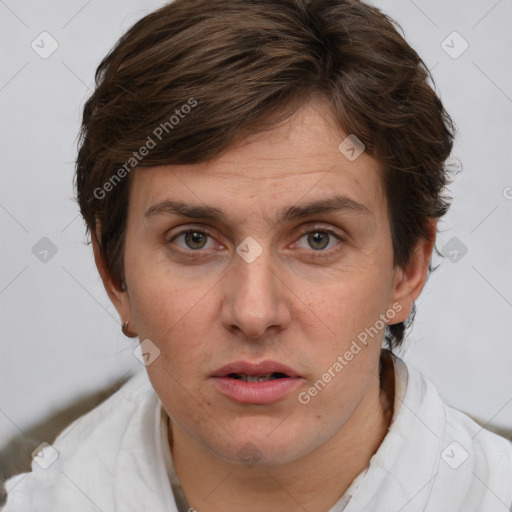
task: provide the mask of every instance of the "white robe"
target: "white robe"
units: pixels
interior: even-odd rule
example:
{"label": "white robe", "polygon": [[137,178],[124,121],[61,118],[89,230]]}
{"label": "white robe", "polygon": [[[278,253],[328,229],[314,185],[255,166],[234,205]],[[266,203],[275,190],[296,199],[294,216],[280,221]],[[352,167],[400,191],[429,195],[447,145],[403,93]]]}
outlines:
{"label": "white robe", "polygon": [[[467,416],[444,403],[432,383],[397,357],[393,356],[395,375],[395,407],[389,431],[365,471],[358,475],[350,487],[329,512],[512,512],[512,442],[483,429]],[[8,498],[2,512],[182,512],[179,498],[180,488],[174,470],[167,435],[167,416],[144,371],[134,377],[103,403],[68,426],[37,460],[50,460],[58,451],[58,458],[45,470],[34,459],[31,472],[14,476],[5,482]]]}

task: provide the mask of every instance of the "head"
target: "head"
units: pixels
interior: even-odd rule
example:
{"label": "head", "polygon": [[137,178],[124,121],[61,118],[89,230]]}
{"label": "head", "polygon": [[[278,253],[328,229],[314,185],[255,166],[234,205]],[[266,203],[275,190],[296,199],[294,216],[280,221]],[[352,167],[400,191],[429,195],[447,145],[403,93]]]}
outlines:
{"label": "head", "polygon": [[[438,220],[447,211],[445,162],[453,144],[453,125],[429,82],[427,67],[382,12],[354,0],[177,0],[140,20],[123,36],[97,69],[95,91],[85,105],[76,176],[78,202],[92,239],[96,261],[108,293],[124,322],[159,349],[161,354],[146,370],[170,417],[197,442],[230,459],[246,441],[263,447],[269,461],[289,460],[314,449],[348,421],[372,384],[383,339],[391,349],[400,346],[428,272]],[[211,381],[215,371],[231,361],[268,359],[291,366],[304,380],[295,394],[264,408],[237,404],[220,395]],[[268,433],[280,418],[297,408],[289,430],[269,441]],[[306,391],[326,372],[332,375],[320,393]],[[337,357],[349,351],[354,355],[342,365]]]}

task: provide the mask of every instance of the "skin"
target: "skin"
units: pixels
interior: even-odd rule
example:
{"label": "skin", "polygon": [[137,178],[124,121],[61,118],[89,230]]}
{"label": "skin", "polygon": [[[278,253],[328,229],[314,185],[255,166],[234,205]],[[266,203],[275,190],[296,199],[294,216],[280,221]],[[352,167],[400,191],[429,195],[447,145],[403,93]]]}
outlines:
{"label": "skin", "polygon": [[[364,329],[375,325],[380,316],[395,305],[402,308],[389,323],[404,321],[425,282],[435,234],[435,221],[431,223],[432,240],[420,240],[406,268],[394,268],[390,229],[380,164],[364,152],[352,163],[337,148],[346,135],[337,126],[325,100],[314,97],[283,124],[242,141],[211,161],[193,165],[169,165],[135,170],[131,178],[125,253],[126,291],[122,291],[109,274],[95,243],[96,262],[108,293],[121,318],[142,340],[149,339],[162,351],[146,371],[170,418],[170,443],[177,473],[190,505],[200,511],[326,511],[335,504],[356,477],[366,466],[385,436],[391,418],[393,397],[389,386],[379,382],[379,366],[383,329],[305,406],[296,397],[323,375]],[[256,362],[268,359],[281,362],[295,369],[305,379],[300,389],[269,405],[237,404],[219,393],[209,377],[224,364],[241,360]],[[276,214],[283,208],[333,196],[341,194],[367,207],[368,213],[348,209],[314,214],[305,218],[276,223]],[[223,209],[227,219],[216,221],[163,214],[144,217],[149,207],[168,199]],[[237,246],[248,236],[256,240],[264,252],[250,264],[236,253]],[[247,442],[256,447],[256,463],[247,465],[240,459],[239,450],[247,450]],[[193,240],[177,235],[183,229],[209,230],[210,234]],[[317,243],[301,231],[320,233]],[[321,252],[326,257],[313,259]]]}

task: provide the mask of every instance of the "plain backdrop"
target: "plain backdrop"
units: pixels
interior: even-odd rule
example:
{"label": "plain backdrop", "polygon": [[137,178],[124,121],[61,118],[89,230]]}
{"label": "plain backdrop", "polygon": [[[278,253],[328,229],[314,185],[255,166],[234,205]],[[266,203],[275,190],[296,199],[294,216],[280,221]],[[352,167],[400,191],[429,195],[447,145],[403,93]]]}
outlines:
{"label": "plain backdrop", "polygon": [[[127,374],[145,370],[133,353],[138,343],[121,335],[119,318],[104,291],[88,245],[72,187],[77,136],[83,103],[93,90],[95,68],[123,32],[145,14],[164,4],[157,0],[46,0],[0,0],[0,47],[1,175],[0,204],[1,248],[0,283],[1,330],[0,447],[84,397],[109,386]],[[407,39],[431,69],[439,95],[458,126],[458,134],[452,161],[463,165],[450,188],[454,205],[441,224],[437,246],[448,254],[430,279],[419,302],[415,324],[402,356],[434,382],[447,402],[488,424],[512,430],[512,347],[509,324],[512,318],[512,77],[510,56],[512,52],[512,0],[492,0],[374,0],[374,4],[400,22]],[[45,59],[39,54],[58,44],[57,49]]]}

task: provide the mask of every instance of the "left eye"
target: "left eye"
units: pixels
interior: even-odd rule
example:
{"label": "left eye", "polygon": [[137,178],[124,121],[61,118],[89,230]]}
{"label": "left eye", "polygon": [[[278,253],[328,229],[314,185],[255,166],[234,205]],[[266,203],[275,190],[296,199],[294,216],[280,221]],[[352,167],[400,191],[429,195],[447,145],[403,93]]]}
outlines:
{"label": "left eye", "polygon": [[316,229],[317,230],[308,231],[302,234],[299,240],[300,240],[306,237],[306,242],[310,247],[301,247],[307,249],[312,249],[315,251],[322,251],[328,247],[333,239],[340,241],[339,237],[335,235],[332,231]]}

